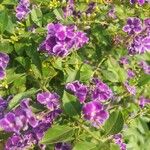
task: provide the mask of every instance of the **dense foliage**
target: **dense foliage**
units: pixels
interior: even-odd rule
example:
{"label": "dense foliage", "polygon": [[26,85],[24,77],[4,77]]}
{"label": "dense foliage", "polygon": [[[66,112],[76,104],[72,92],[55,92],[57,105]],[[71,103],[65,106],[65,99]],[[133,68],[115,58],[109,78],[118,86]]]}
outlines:
{"label": "dense foliage", "polygon": [[149,150],[150,144],[150,76],[150,0],[116,0],[112,1],[106,0],[21,0],[0,0],[0,104],[0,150],[25,150],[29,149],[40,150],[117,150]]}

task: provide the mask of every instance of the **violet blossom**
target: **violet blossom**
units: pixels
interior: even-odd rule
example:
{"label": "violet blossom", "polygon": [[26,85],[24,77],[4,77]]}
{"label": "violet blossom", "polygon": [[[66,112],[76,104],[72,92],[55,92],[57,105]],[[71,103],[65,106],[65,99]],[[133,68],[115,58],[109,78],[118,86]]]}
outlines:
{"label": "violet blossom", "polygon": [[141,54],[147,52],[149,52],[150,50],[150,36],[146,36],[138,35],[140,36],[136,36],[128,47],[128,53],[133,55],[134,54]]}
{"label": "violet blossom", "polygon": [[142,23],[140,19],[135,17],[131,17],[127,19],[127,24],[123,27],[123,31],[129,33],[127,34],[131,34],[140,33],[142,30]]}
{"label": "violet blossom", "polygon": [[135,77],[135,71],[134,73],[132,69],[127,69],[128,80],[129,79],[133,79],[131,78]]}
{"label": "violet blossom", "polygon": [[78,81],[73,81],[72,83],[68,83],[66,86],[66,90],[67,89],[73,92],[78,99],[79,99],[80,103],[82,103],[86,100],[88,89],[86,85],[84,85]]}
{"label": "violet blossom", "polygon": [[25,19],[23,18],[27,18],[26,17],[30,11],[30,7],[29,9],[30,5],[30,1],[28,0],[19,0],[19,3],[17,7],[16,8],[16,17],[20,20]]}
{"label": "violet blossom", "polygon": [[6,75],[6,74],[5,70],[9,62],[9,57],[6,53],[0,52],[0,80],[4,79]]}
{"label": "violet blossom", "polygon": [[129,83],[127,82],[125,82],[124,85],[127,91],[132,95],[136,95],[136,87],[134,86],[129,85]]}
{"label": "violet blossom", "polygon": [[129,59],[125,56],[124,56],[120,58],[119,63],[121,65],[125,65],[129,63]]}
{"label": "violet blossom", "polygon": [[58,143],[54,145],[56,146],[55,147],[54,150],[71,150],[72,148],[71,144],[69,143]]}
{"label": "violet blossom", "polygon": [[146,106],[148,104],[150,104],[150,99],[144,98],[146,97],[141,96],[139,99],[139,106],[142,108]]}
{"label": "violet blossom", "polygon": [[60,99],[59,95],[58,95],[55,93],[45,92],[41,92],[43,93],[38,93],[37,96],[37,101],[42,104],[46,106],[48,109],[52,111],[57,109],[61,106],[60,105],[59,97]]}
{"label": "violet blossom", "polygon": [[120,150],[127,150],[126,145],[123,141],[123,139],[122,134],[115,134],[113,137],[114,142],[119,146]]}
{"label": "violet blossom", "polygon": [[94,85],[94,87],[92,91],[92,100],[97,100],[101,102],[105,102],[107,100],[111,99],[113,96],[113,92],[112,91],[107,84],[103,83],[102,81],[97,78],[94,78],[92,81]]}
{"label": "violet blossom", "polygon": [[4,115],[4,118],[0,119],[0,127],[7,132],[11,132],[18,133],[22,130],[24,130],[28,128],[29,126],[34,127],[36,126],[38,122],[36,118],[29,107],[29,100],[27,99],[25,99],[21,101],[20,106],[13,111],[12,112],[8,112],[8,113]]}
{"label": "violet blossom", "polygon": [[92,102],[85,103],[82,109],[83,116],[85,120],[89,121],[94,127],[98,127],[102,125],[109,117],[109,113],[106,111],[104,107],[100,102],[96,101],[90,101]]}
{"label": "violet blossom", "polygon": [[139,66],[143,69],[144,73],[150,75],[150,65],[146,64],[148,63],[144,61],[141,61],[139,64]]}
{"label": "violet blossom", "polygon": [[84,46],[88,41],[89,40],[85,33],[81,31],[77,31],[77,27],[73,25],[65,26],[59,23],[54,24],[52,23],[51,23],[47,25],[47,30],[48,30],[46,39],[40,45],[39,50],[44,52],[50,55],[53,55],[59,57],[64,57],[66,56],[74,50],[72,49],[78,49]]}
{"label": "violet blossom", "polygon": [[74,6],[75,8],[74,4],[74,0],[67,0],[67,6],[63,8],[64,14],[65,19],[66,18],[72,15],[74,10]]}

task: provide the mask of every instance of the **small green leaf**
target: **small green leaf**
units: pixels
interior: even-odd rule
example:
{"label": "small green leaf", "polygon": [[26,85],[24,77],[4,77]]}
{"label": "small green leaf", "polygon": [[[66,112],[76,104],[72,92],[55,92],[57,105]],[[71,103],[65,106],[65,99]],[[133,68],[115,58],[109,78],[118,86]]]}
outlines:
{"label": "small green leaf", "polygon": [[79,79],[80,73],[79,75],[79,70],[75,70],[68,68],[67,69],[66,67],[67,75],[66,83],[74,81],[78,79]]}
{"label": "small green leaf", "polygon": [[120,111],[115,111],[111,113],[109,118],[104,125],[105,133],[106,131],[105,135],[117,134],[118,133],[122,130],[124,122],[122,114]]}
{"label": "small green leaf", "polygon": [[8,108],[8,110],[12,110],[13,108],[17,107],[20,101],[25,98],[29,98],[30,96],[35,94],[37,91],[37,90],[33,88],[25,92],[20,93],[14,96],[9,103]]}
{"label": "small green leaf", "polygon": [[63,20],[63,14],[62,9],[56,9],[53,11],[55,15],[58,20]]}
{"label": "small green leaf", "polygon": [[73,150],[81,150],[85,149],[85,146],[87,150],[93,150],[98,146],[95,144],[90,142],[82,141],[83,142],[79,142],[74,145]]}
{"label": "small green leaf", "polygon": [[53,127],[48,129],[45,134],[41,141],[42,144],[51,144],[60,142],[64,142],[72,140],[73,133],[74,129],[71,127],[64,125],[60,126],[62,125],[55,125],[57,126],[53,126]]}
{"label": "small green leaf", "polygon": [[89,81],[90,80],[93,73],[93,71],[91,67],[92,66],[90,66],[86,64],[85,64],[81,66],[80,73],[80,81],[85,82]]}
{"label": "small green leaf", "polygon": [[109,81],[114,82],[118,82],[118,74],[115,73],[111,71],[103,70],[102,73],[106,80],[107,79]]}
{"label": "small green leaf", "polygon": [[41,74],[42,74],[42,64],[39,54],[34,46],[28,46],[30,47],[26,48],[26,52],[29,57],[30,57],[33,63],[34,65],[35,63],[35,65]]}
{"label": "small green leaf", "polygon": [[40,27],[42,27],[42,12],[40,8],[36,7],[33,9],[32,9],[31,13],[31,17],[33,22]]}
{"label": "small green leaf", "polygon": [[6,30],[8,23],[8,14],[6,10],[2,11],[0,13],[0,32],[2,33]]}
{"label": "small green leaf", "polygon": [[64,92],[62,99],[63,103],[63,108],[66,114],[70,115],[68,116],[73,116],[78,114],[79,113],[80,113],[81,106],[78,101],[79,100],[76,100],[75,96],[74,96],[70,94],[65,91]]}
{"label": "small green leaf", "polygon": [[111,143],[110,146],[110,150],[120,150],[119,146],[116,144]]}

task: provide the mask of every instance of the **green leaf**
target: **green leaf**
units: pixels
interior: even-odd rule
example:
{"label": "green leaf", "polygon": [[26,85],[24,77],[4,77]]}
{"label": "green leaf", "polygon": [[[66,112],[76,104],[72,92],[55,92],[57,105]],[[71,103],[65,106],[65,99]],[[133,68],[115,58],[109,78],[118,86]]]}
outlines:
{"label": "green leaf", "polygon": [[118,82],[118,74],[115,73],[111,71],[103,70],[102,73],[105,79],[107,79],[109,81],[114,82]]}
{"label": "green leaf", "polygon": [[68,116],[73,116],[78,114],[79,112],[80,114],[81,105],[80,105],[78,100],[76,100],[75,96],[74,96],[70,94],[65,91],[64,91],[62,99],[63,104],[63,108],[66,114],[70,115]]}
{"label": "green leaf", "polygon": [[29,57],[30,57],[32,61],[35,65],[41,74],[42,74],[42,63],[38,52],[34,46],[28,46],[30,47],[26,48],[26,52]]}
{"label": "green leaf", "polygon": [[42,144],[51,144],[60,142],[64,142],[72,140],[73,133],[74,129],[71,127],[64,125],[57,125],[53,126],[54,127],[48,129],[45,134],[41,141]]}
{"label": "green leaf", "polygon": [[82,65],[82,66],[80,70],[80,81],[85,82],[86,82],[90,80],[93,73],[93,71],[91,67],[92,66],[90,66],[86,64]]}
{"label": "green leaf", "polygon": [[42,27],[42,12],[40,8],[36,7],[33,9],[32,9],[31,13],[31,17],[33,22],[40,27]]}
{"label": "green leaf", "polygon": [[8,31],[10,33],[14,34],[15,30],[15,26],[12,21],[11,17],[9,15],[8,19],[9,17],[7,27],[6,26],[6,31]]}
{"label": "green leaf", "polygon": [[62,9],[54,9],[54,11],[53,11],[55,15],[58,20],[64,20],[63,17],[63,13]]}
{"label": "green leaf", "polygon": [[110,150],[120,150],[119,146],[115,144],[111,143],[110,146]]}
{"label": "green leaf", "polygon": [[115,111],[111,113],[109,118],[104,125],[105,133],[106,131],[105,135],[117,134],[118,133],[122,130],[124,123],[123,117],[121,112],[119,111]]}
{"label": "green leaf", "polygon": [[17,107],[20,101],[25,98],[29,98],[30,96],[35,94],[37,91],[37,90],[33,88],[25,92],[20,93],[14,96],[9,103],[8,108],[8,110],[12,110],[13,108]]}
{"label": "green leaf", "polygon": [[0,51],[7,53],[11,53],[13,51],[13,47],[8,41],[4,40],[0,42]]}
{"label": "green leaf", "polygon": [[66,83],[71,82],[75,80],[79,79],[80,73],[79,75],[79,70],[74,70],[70,68],[66,68],[67,74],[67,76]]}
{"label": "green leaf", "polygon": [[2,11],[0,13],[0,32],[2,33],[6,30],[8,23],[8,14],[6,10]]}
{"label": "green leaf", "polygon": [[98,146],[95,144],[90,142],[82,141],[83,142],[79,142],[74,145],[73,150],[82,150],[86,148],[86,150],[92,150],[96,148]]}

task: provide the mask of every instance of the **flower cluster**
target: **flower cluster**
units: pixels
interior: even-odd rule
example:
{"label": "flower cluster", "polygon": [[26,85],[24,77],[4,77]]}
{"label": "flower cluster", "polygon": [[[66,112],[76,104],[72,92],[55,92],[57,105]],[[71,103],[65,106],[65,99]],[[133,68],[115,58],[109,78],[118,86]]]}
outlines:
{"label": "flower cluster", "polygon": [[40,102],[44,101],[48,102],[48,104],[44,102],[43,104],[47,106],[48,105],[50,109],[49,111],[48,109],[48,113],[42,113],[42,112],[37,115],[34,114],[31,109],[29,105],[29,100],[31,99],[24,99],[21,101],[19,106],[14,110],[10,112],[6,113],[5,110],[7,106],[7,104],[1,97],[0,102],[0,106],[1,110],[4,114],[0,119],[0,128],[6,131],[6,132],[10,132],[13,133],[11,137],[7,140],[5,147],[6,150],[10,150],[10,146],[13,149],[26,149],[31,147],[31,145],[37,145],[42,149],[46,148],[45,147],[45,146],[40,144],[39,142],[48,128],[50,128],[54,120],[61,112],[60,107],[59,109],[60,104],[56,99],[57,103],[56,104],[54,99],[59,97],[56,93],[54,94],[46,92],[48,96],[52,95],[50,96],[52,97],[45,97],[45,93],[44,93],[39,93],[37,97],[40,95],[43,99],[40,99]]}
{"label": "flower cluster", "polygon": [[48,23],[47,29],[48,31],[46,39],[42,43],[39,48],[39,50],[40,50],[47,53],[47,54],[52,55],[59,57],[64,57],[66,56],[74,50],[72,49],[78,49],[84,46],[88,41],[89,40],[85,33],[81,31],[77,31],[77,27],[73,25],[67,26],[65,26],[59,23],[53,24],[54,23],[50,23],[49,25]]}
{"label": "flower cluster", "polygon": [[133,4],[138,3],[141,7],[144,3],[145,5],[146,0],[130,0],[130,3]]}
{"label": "flower cluster", "polygon": [[57,93],[44,92],[42,93],[38,93],[37,96],[37,101],[42,104],[46,106],[47,106],[48,109],[52,111],[58,109],[60,105],[59,104],[59,97],[60,99],[59,95],[55,94]]}
{"label": "flower cluster", "polygon": [[104,107],[100,102],[96,101],[93,101],[85,103],[82,109],[83,114],[85,119],[89,121],[90,121],[90,122],[94,127],[98,127],[104,123],[109,117],[109,113],[106,111]]}
{"label": "flower cluster", "polygon": [[113,97],[113,93],[111,89],[109,88],[107,84],[103,83],[103,82],[96,78],[94,78],[92,82],[93,82],[94,86],[94,88],[92,90],[92,100],[97,100],[101,102],[105,102],[107,100],[111,99]]}
{"label": "flower cluster", "polygon": [[132,4],[136,4],[136,3],[141,6],[145,4],[146,3],[150,3],[150,1],[148,0],[130,0],[131,5]]}
{"label": "flower cluster", "polygon": [[28,0],[19,0],[19,3],[17,7],[16,8],[16,17],[20,20],[25,19],[23,18],[27,18],[26,17],[30,11],[30,7],[29,9],[30,5],[30,1]]}
{"label": "flower cluster", "polygon": [[[106,109],[102,103],[103,103],[106,101],[107,101],[113,97],[113,93],[111,89],[109,88],[107,84],[103,83],[102,81],[97,78],[94,78],[92,81],[92,85],[89,87],[83,84],[78,81],[75,81],[66,85],[66,89],[70,90],[79,100],[81,104],[82,103],[84,104],[82,108],[82,112],[85,119],[89,121],[94,127],[98,127],[101,125],[108,119],[109,115],[109,114]],[[88,100],[89,97],[91,101],[89,102],[87,102]]]}
{"label": "flower cluster", "polygon": [[150,22],[148,17],[145,21],[144,19],[144,24],[142,24],[142,21],[138,18],[134,17],[132,18],[128,18],[127,20],[127,24],[123,27],[123,31],[128,33],[130,36],[133,35],[132,39],[128,47],[128,53],[133,55],[136,54],[141,54],[147,52],[149,52],[150,50],[150,39],[149,30],[150,26],[149,22]]}
{"label": "flower cluster", "polygon": [[5,53],[0,52],[0,80],[4,79],[5,75],[6,75],[5,70],[9,62],[9,56]]}
{"label": "flower cluster", "polygon": [[64,14],[64,16],[65,18],[71,16],[73,14],[74,8],[74,0],[68,0],[67,2],[67,6],[63,8]]}
{"label": "flower cluster", "polygon": [[87,86],[83,84],[78,81],[73,81],[75,82],[69,83],[66,85],[66,89],[67,89],[73,92],[75,96],[79,99],[80,103],[83,103],[86,99],[88,90]]}
{"label": "flower cluster", "polygon": [[113,136],[113,139],[115,143],[119,146],[120,150],[127,150],[126,145],[123,141],[122,136],[121,134],[117,134]]}

